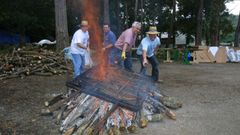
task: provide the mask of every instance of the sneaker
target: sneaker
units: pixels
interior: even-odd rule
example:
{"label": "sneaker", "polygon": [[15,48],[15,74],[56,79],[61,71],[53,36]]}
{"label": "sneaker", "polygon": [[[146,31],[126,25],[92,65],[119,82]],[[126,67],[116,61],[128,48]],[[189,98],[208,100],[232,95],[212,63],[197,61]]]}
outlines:
{"label": "sneaker", "polygon": [[154,81],[157,83],[163,83],[163,80],[156,80],[158,81]]}

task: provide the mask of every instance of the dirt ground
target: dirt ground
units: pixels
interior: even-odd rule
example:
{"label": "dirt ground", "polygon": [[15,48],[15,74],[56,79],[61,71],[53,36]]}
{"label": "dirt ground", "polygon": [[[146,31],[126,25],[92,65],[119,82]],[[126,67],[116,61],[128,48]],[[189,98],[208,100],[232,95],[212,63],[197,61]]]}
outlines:
{"label": "dirt ground", "polygon": [[[165,82],[159,85],[159,88],[163,94],[174,97],[183,102],[183,108],[176,111],[177,117],[176,121],[165,118],[162,122],[154,123],[150,123],[147,128],[138,130],[136,134],[141,135],[225,135],[239,135],[240,130],[239,126],[240,122],[240,64],[204,64],[192,65],[170,64],[160,64],[161,79]],[[10,135],[14,134],[19,135],[56,135],[60,134],[58,130],[59,126],[54,124],[56,123],[52,117],[44,116],[40,116],[41,109],[44,108],[44,102],[50,99],[55,95],[66,91],[65,83],[66,79],[66,75],[60,75],[62,76],[43,77],[35,76],[31,76],[24,79],[13,79],[0,82],[0,135]],[[135,63],[135,69],[139,71],[139,65]]]}

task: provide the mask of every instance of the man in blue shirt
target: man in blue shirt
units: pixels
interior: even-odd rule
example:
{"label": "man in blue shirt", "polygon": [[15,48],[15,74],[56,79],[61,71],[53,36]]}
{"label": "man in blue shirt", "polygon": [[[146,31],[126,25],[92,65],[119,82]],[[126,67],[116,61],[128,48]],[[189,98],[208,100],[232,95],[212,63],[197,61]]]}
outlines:
{"label": "man in blue shirt", "polygon": [[156,52],[158,47],[159,47],[161,43],[159,37],[157,35],[160,33],[156,30],[158,29],[154,26],[151,26],[148,32],[146,32],[148,36],[142,39],[141,43],[138,48],[137,50],[137,54],[139,57],[141,65],[141,68],[140,73],[145,75],[146,73],[146,67],[149,61],[150,65],[151,63],[152,69],[152,79],[157,82],[161,82],[161,80],[159,80],[159,71],[158,66],[159,64],[156,57],[155,56],[155,52]]}
{"label": "man in blue shirt", "polygon": [[114,55],[115,57],[114,52],[114,45],[116,41],[116,37],[114,33],[110,30],[110,28],[108,24],[104,24],[103,26],[104,36],[104,47],[101,49],[106,52],[107,57],[108,61],[108,64],[113,65],[114,65],[115,60]]}

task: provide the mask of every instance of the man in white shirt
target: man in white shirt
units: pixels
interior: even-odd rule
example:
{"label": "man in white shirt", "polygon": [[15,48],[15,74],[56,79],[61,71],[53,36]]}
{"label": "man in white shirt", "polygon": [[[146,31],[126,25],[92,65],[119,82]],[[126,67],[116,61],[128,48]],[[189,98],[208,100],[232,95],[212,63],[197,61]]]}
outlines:
{"label": "man in white shirt", "polygon": [[86,52],[89,51],[89,39],[88,26],[88,22],[84,20],[81,23],[81,29],[77,30],[74,34],[71,43],[71,52],[73,60],[74,72],[74,78],[81,74],[83,71],[85,63],[85,57],[84,57]]}
{"label": "man in white shirt", "polygon": [[155,53],[157,49],[160,45],[161,43],[159,37],[157,35],[160,33],[156,30],[158,29],[154,26],[151,26],[148,32],[145,32],[149,35],[142,39],[141,43],[138,48],[137,51],[137,55],[139,56],[141,64],[141,68],[140,73],[145,75],[146,70],[146,66],[148,63],[149,62],[152,66],[152,79],[157,82],[161,82],[163,80],[159,80],[159,71],[158,66],[159,64],[156,57],[155,58]]}

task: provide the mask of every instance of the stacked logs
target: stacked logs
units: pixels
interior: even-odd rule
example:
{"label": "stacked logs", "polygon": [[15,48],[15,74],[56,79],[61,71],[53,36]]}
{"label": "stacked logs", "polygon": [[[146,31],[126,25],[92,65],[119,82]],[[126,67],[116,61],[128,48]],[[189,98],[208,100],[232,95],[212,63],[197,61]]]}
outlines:
{"label": "stacked logs", "polygon": [[[148,122],[159,122],[166,116],[171,119],[176,120],[176,114],[170,109],[177,109],[181,107],[182,103],[178,102],[171,97],[164,96],[157,92],[149,93],[148,97],[144,102],[141,111],[137,112],[133,112],[128,110],[124,108],[119,107],[113,112],[109,111],[115,106],[112,103],[104,101],[92,96],[81,93],[79,91],[72,89],[70,93],[65,95],[59,95],[55,97],[52,100],[45,102],[46,109],[42,109],[42,115],[49,115],[53,116],[56,121],[56,124],[60,125],[60,130],[62,134],[67,135],[93,135],[97,134],[118,135],[129,133],[136,133],[138,127],[143,128],[147,127]],[[104,123],[100,123],[106,118],[103,117],[107,117]]]}
{"label": "stacked logs", "polygon": [[20,77],[22,78],[26,76],[33,75],[47,76],[63,74],[64,73],[68,71],[66,70],[70,70],[72,69],[66,66],[63,53],[56,53],[52,51],[46,49],[40,48],[33,48],[27,47],[29,48],[23,48],[13,49],[12,53],[5,54],[0,56],[0,80],[4,80],[7,79]]}

